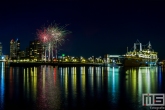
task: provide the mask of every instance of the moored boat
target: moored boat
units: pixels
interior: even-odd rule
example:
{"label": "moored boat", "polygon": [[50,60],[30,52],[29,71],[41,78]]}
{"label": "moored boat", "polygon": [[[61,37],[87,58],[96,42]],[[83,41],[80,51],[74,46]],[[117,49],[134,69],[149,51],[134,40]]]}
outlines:
{"label": "moored boat", "polygon": [[[153,50],[151,46],[151,45],[150,41],[147,45],[142,45],[142,43],[141,43],[137,40],[136,44],[135,42],[134,45],[133,51],[129,51],[129,53],[127,49],[127,53],[125,55],[124,54],[122,59],[123,65],[124,66],[144,66],[157,65],[158,59],[158,53]],[[138,50],[137,45],[141,46],[140,47]],[[144,48],[141,47],[143,46]]]}

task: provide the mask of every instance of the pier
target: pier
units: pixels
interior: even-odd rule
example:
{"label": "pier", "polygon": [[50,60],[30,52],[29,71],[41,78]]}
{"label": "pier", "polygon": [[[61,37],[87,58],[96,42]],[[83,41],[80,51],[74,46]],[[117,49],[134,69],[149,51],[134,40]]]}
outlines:
{"label": "pier", "polygon": [[108,64],[102,63],[79,63],[65,62],[59,62],[61,63],[57,62],[8,62],[10,63],[6,63],[10,66],[38,66],[45,65],[60,66],[108,66]]}

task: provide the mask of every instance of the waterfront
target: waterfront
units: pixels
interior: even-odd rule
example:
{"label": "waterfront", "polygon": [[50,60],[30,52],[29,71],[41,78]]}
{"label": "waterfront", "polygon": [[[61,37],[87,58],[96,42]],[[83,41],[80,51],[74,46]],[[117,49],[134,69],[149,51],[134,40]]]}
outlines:
{"label": "waterfront", "polygon": [[4,63],[0,63],[0,109],[13,109],[30,110],[34,109],[43,110],[50,110],[81,109],[85,110],[88,109],[110,109],[114,110],[119,109],[123,110],[124,109],[136,109],[134,110],[144,109],[148,110],[151,108],[142,106],[142,93],[165,93],[165,73],[161,67],[143,67],[125,68],[121,67],[117,68],[97,66],[97,67],[93,66],[65,67],[55,67],[51,66],[25,67],[5,67]]}

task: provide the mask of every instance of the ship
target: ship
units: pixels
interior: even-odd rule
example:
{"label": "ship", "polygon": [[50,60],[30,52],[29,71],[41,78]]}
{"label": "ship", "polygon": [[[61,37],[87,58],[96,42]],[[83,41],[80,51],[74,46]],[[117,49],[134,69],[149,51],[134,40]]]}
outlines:
{"label": "ship", "polygon": [[[131,66],[129,67],[136,66],[156,66],[159,58],[158,57],[158,52],[155,52],[152,48],[150,41],[145,45],[142,45],[138,39],[135,44],[134,42],[133,50],[128,51],[128,47],[127,46],[127,50],[126,54],[122,55],[122,59],[121,59],[123,66]],[[141,48],[137,48],[138,45]]]}

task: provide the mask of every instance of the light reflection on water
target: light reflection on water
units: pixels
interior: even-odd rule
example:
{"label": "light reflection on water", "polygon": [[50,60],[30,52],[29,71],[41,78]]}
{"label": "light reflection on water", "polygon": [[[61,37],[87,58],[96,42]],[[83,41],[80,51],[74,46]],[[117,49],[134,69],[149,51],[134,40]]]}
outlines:
{"label": "light reflection on water", "polygon": [[149,107],[142,107],[142,93],[164,93],[165,76],[162,68],[158,67],[150,67],[130,68],[126,68],[100,67],[93,67],[95,66],[87,67],[55,67],[51,66],[31,67],[13,67],[5,68],[2,62],[1,67],[0,82],[0,104],[2,109],[9,109],[13,108],[20,109],[78,109],[102,109],[106,108],[111,109],[149,109]]}
{"label": "light reflection on water", "polygon": [[4,99],[5,85],[5,81],[4,83],[5,79],[5,74],[4,76],[5,71],[4,67],[4,63],[1,63],[0,66],[0,73],[1,71],[0,76],[0,109],[3,109],[4,107]]}
{"label": "light reflection on water", "polygon": [[[136,102],[138,104],[133,106],[137,107],[135,108],[141,108],[139,109],[145,108],[139,106],[142,102],[141,94],[144,93],[164,93],[165,91],[161,89],[163,88],[163,86],[159,86],[163,83],[159,84],[159,82],[164,78],[160,75],[162,75],[162,72],[158,72],[158,68],[160,67],[142,67],[138,68],[132,68],[128,70],[127,69],[126,75],[127,73],[126,80],[126,91],[128,96],[128,93],[132,93],[130,94],[129,95],[132,100],[131,101],[132,103]],[[157,76],[161,76],[159,80],[158,79],[159,77]],[[162,90],[159,90],[160,89]]]}
{"label": "light reflection on water", "polygon": [[119,74],[118,69],[114,68],[115,67],[112,68],[108,67],[108,94],[112,94],[107,96],[109,96],[108,100],[109,98],[109,102],[110,101],[114,104],[116,104],[118,99],[118,96],[115,95],[118,95],[119,91],[119,84],[118,86],[119,78]]}

